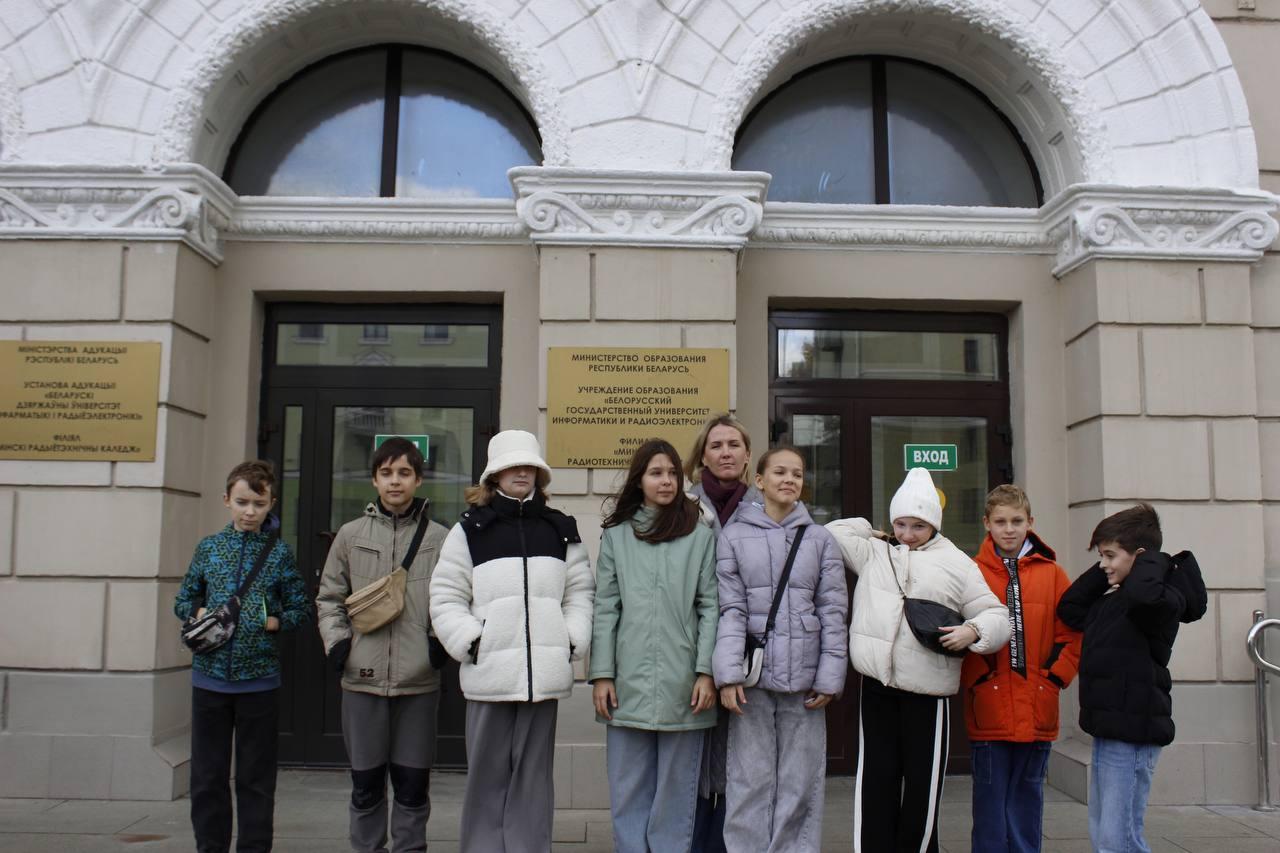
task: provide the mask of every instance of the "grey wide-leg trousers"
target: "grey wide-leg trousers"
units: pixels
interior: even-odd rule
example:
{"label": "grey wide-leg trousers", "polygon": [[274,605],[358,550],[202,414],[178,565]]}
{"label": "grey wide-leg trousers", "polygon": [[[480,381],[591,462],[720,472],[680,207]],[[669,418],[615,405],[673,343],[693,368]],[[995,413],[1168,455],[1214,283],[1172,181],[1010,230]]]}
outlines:
{"label": "grey wide-leg trousers", "polygon": [[466,738],[468,772],[460,831],[460,853],[546,853],[550,852],[554,808],[553,769],[557,700],[548,700],[536,703],[467,701]]}
{"label": "grey wide-leg trousers", "polygon": [[803,693],[778,693],[758,688],[747,688],[743,716],[731,716],[727,757],[726,816],[724,834],[725,848],[734,853],[818,853],[821,848],[821,830],[825,790],[826,742],[826,722],[824,710],[807,710]]}

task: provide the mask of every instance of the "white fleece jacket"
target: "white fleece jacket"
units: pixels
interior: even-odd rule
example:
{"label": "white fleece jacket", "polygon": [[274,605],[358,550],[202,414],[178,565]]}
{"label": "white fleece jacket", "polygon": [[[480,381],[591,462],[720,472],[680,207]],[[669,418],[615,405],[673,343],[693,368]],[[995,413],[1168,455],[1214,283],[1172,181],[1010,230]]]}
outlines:
{"label": "white fleece jacket", "polygon": [[949,696],[958,691],[963,658],[943,655],[925,648],[916,639],[904,617],[903,595],[935,601],[959,611],[980,636],[968,649],[981,655],[995,652],[1008,642],[1010,634],[1008,611],[988,587],[976,563],[940,534],[915,551],[872,537],[873,526],[863,518],[851,518],[831,522],[825,526],[834,535],[847,567],[857,575],[850,632],[850,662],[858,672],[891,687],[924,695]]}
{"label": "white fleece jacket", "polygon": [[[594,578],[585,546],[577,542],[567,545],[565,560],[543,555],[527,557],[527,610],[525,589],[526,575],[523,556],[499,556],[475,566],[462,524],[455,524],[445,539],[430,584],[430,613],[435,633],[451,656],[460,662],[460,686],[467,699],[481,701],[537,701],[569,698],[574,683],[571,659],[579,659],[589,650],[594,602]],[[470,647],[478,637],[480,641],[473,661]]]}

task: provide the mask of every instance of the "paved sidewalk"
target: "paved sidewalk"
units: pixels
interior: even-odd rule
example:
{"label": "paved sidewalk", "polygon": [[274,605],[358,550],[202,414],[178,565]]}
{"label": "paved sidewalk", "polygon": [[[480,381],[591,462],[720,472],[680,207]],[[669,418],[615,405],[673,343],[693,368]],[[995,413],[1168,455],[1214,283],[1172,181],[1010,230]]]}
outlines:
{"label": "paved sidewalk", "polygon": [[[0,851],[7,853],[188,853],[192,848],[187,799],[169,802],[0,799]],[[1246,807],[1151,807],[1147,816],[1148,838],[1154,853],[1280,853],[1280,813],[1263,814]],[[280,776],[276,815],[276,851],[283,853],[348,853],[345,838],[349,776],[339,771],[283,771]],[[555,853],[605,853],[612,850],[609,814],[599,810],[558,810],[555,825]],[[1086,808],[1053,789],[1046,790],[1045,853],[1088,853]],[[432,780],[434,811],[427,830],[432,853],[455,853],[464,776],[440,772]],[[951,777],[946,784],[941,821],[943,848],[950,853],[971,853],[968,837],[970,785],[966,777]],[[823,850],[850,851],[852,781],[844,777],[828,780]]]}

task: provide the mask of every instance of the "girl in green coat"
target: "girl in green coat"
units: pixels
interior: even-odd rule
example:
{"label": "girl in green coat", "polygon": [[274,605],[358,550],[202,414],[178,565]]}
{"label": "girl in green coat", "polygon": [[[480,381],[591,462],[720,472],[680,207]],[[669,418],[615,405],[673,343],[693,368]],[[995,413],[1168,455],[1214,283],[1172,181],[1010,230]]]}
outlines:
{"label": "girl in green coat", "polygon": [[704,730],[715,725],[716,693],[711,673],[718,611],[714,537],[700,521],[699,505],[683,493],[680,456],[668,442],[653,439],[636,450],[624,483],[606,520],[597,567],[597,590],[589,678],[598,719],[608,725],[607,762],[616,852],[688,851],[691,845]]}

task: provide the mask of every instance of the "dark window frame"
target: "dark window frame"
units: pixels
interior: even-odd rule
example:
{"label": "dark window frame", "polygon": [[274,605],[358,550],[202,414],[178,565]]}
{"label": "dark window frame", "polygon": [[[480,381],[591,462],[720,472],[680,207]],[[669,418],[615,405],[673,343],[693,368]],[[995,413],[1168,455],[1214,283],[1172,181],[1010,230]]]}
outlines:
{"label": "dark window frame", "polygon": [[396,198],[395,190],[399,143],[399,128],[403,74],[403,58],[405,51],[433,55],[463,64],[489,81],[507,96],[531,129],[537,141],[540,154],[543,142],[537,122],[509,88],[489,72],[457,55],[445,51],[401,43],[385,43],[356,48],[331,55],[301,69],[279,85],[256,106],[241,127],[228,155],[221,174],[223,180],[228,181],[240,155],[243,143],[253,129],[257,121],[285,95],[291,84],[301,76],[340,59],[363,53],[384,53],[383,113],[379,191],[379,198]]}
{"label": "dark window frame", "polygon": [[[925,399],[973,398],[1007,400],[1009,395],[1008,318],[996,313],[929,313],[905,311],[861,310],[830,311],[770,309],[768,329],[769,386],[771,398],[778,394],[823,396],[832,393],[835,386],[850,394],[863,397],[919,397]],[[998,380],[795,378],[778,376],[778,332],[782,329],[805,329],[857,331],[942,332],[969,332],[995,334],[998,340]]]}
{"label": "dark window frame", "polygon": [[891,204],[888,81],[886,65],[890,61],[918,66],[951,79],[975,95],[999,118],[1019,147],[1031,175],[1038,207],[1045,202],[1044,189],[1037,164],[1019,130],[985,93],[954,73],[932,64],[911,58],[879,54],[869,54],[837,58],[807,68],[795,74],[776,87],[756,104],[739,125],[734,140],[735,152],[744,132],[762,109],[776,97],[783,95],[792,84],[810,75],[837,65],[866,61],[870,62],[875,189],[875,205]]}
{"label": "dark window frame", "polygon": [[[335,304],[307,302],[272,302],[267,307],[267,320],[263,341],[264,380],[271,387],[313,387],[354,388],[415,387],[429,375],[431,387],[448,388],[498,387],[501,379],[502,310],[500,305],[444,303]],[[359,325],[379,323],[402,325],[488,325],[487,367],[282,365],[275,362],[280,326],[293,323]]]}

